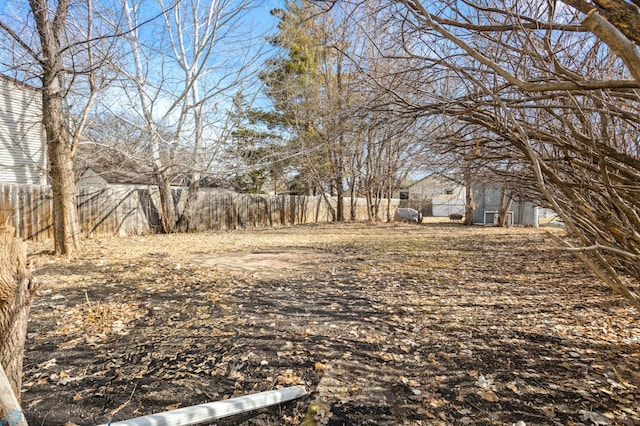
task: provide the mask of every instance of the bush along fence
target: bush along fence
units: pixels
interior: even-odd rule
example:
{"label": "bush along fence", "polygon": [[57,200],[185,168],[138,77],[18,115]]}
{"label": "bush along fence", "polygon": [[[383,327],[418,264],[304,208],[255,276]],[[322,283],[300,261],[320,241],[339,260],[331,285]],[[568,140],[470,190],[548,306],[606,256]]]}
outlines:
{"label": "bush along fence", "polygon": [[[193,231],[221,230],[283,226],[299,224],[328,222],[333,220],[331,210],[336,204],[335,199],[329,198],[329,202],[322,196],[268,195],[240,194],[229,191],[204,188],[199,193],[197,215],[192,223]],[[159,211],[159,199],[156,188],[150,186],[110,185],[104,186],[78,187],[77,205],[79,222],[85,237],[90,238],[109,236],[141,235],[158,232],[160,228]],[[52,238],[52,194],[49,186],[0,185],[0,224],[14,227],[18,237],[29,240],[44,241]],[[357,199],[357,220],[368,219],[365,199]],[[174,188],[174,198],[179,208],[187,191],[182,188]],[[393,212],[397,206],[399,200],[391,200]],[[349,206],[350,200],[346,198],[345,206]]]}

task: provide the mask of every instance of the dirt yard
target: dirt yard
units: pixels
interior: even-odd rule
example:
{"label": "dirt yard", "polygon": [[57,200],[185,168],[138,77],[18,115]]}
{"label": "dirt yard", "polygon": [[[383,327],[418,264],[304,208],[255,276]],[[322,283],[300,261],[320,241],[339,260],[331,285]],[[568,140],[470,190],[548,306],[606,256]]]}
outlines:
{"label": "dirt yard", "polygon": [[97,424],[288,386],[305,385],[309,397],[220,421],[221,425],[299,425],[313,407],[318,425],[640,425],[640,313],[599,283],[582,265],[554,247],[543,230],[466,227],[453,223],[414,225],[334,225],[182,235],[151,236],[85,241],[85,256],[71,263],[49,255],[49,246],[31,245],[32,257],[42,288],[33,305],[26,352],[23,404],[30,425]]}

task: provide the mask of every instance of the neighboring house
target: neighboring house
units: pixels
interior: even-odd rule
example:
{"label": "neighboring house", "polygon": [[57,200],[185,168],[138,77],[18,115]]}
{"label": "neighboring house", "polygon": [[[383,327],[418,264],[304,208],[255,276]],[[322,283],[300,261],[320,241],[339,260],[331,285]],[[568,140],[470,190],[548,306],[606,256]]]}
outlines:
{"label": "neighboring house", "polygon": [[453,213],[457,213],[464,214],[465,198],[466,193],[464,184],[461,176],[450,174],[445,174],[435,172],[419,180],[407,181],[402,182],[398,191],[394,194],[394,198],[400,198],[400,207],[410,207],[420,211],[425,216],[432,216],[445,217]]}
{"label": "neighboring house", "polygon": [[[500,200],[502,191],[500,184],[485,183],[476,185],[473,189],[473,197],[476,204],[476,210],[474,216],[474,220],[475,224],[490,225],[497,223],[498,213],[500,206]],[[551,211],[547,209],[543,209],[532,202],[527,200],[515,197],[507,214],[507,225],[515,225],[532,226],[537,227],[540,222],[542,217],[549,215]]]}
{"label": "neighboring house", "polygon": [[19,184],[35,184],[42,185],[47,183],[46,144],[46,139],[41,117],[42,111],[42,102],[40,90],[0,74],[0,183]]}

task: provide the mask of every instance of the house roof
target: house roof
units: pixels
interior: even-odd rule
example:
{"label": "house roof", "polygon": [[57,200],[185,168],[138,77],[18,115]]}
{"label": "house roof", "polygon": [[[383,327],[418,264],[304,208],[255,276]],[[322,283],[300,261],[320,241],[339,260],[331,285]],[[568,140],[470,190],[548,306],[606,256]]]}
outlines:
{"label": "house roof", "polygon": [[[87,167],[81,175],[79,181],[85,180],[85,183],[93,178],[98,178],[104,180],[104,183],[109,184],[143,185],[150,186],[157,185],[157,181],[151,172],[137,172],[125,170],[115,171],[102,171],[99,167]],[[219,189],[225,189],[222,183],[205,177],[200,184],[200,188]],[[179,178],[170,183],[173,186],[187,185]]]}
{"label": "house roof", "polygon": [[416,185],[417,184],[428,179],[439,178],[445,179],[450,181],[458,185],[463,185],[464,181],[463,177],[459,174],[451,173],[434,172],[420,179],[412,181],[406,181],[408,182],[413,182],[405,188]]}
{"label": "house roof", "polygon": [[94,177],[100,177],[110,184],[150,185],[154,185],[156,182],[153,176],[150,172],[140,172],[140,173],[129,171],[102,171],[94,167],[89,167],[81,174],[81,179],[86,179]]}
{"label": "house roof", "polygon": [[407,179],[403,180],[402,180],[399,185],[399,189],[407,189],[414,185],[415,183],[419,182],[419,180]]}
{"label": "house roof", "polygon": [[18,80],[0,73],[0,79],[11,82],[12,83],[18,86],[31,90],[38,92],[42,90],[30,84]]}

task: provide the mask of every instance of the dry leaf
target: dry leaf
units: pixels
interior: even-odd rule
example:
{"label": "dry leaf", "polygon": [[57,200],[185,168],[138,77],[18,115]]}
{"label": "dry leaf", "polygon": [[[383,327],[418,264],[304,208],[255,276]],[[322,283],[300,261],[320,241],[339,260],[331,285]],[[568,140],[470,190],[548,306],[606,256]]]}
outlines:
{"label": "dry leaf", "polygon": [[172,404],[164,407],[166,411],[169,411],[174,410],[180,407],[181,405],[181,403],[179,402]]}
{"label": "dry leaf", "polygon": [[293,374],[286,374],[278,377],[277,382],[277,384],[282,385],[297,385],[301,383],[302,381],[301,377],[297,376]]}
{"label": "dry leaf", "polygon": [[56,362],[57,362],[56,358],[53,358],[49,360],[41,363],[37,366],[43,369],[47,369],[56,366]]}
{"label": "dry leaf", "polygon": [[436,419],[436,416],[431,412],[427,410],[426,409],[424,414],[430,419]]}
{"label": "dry leaf", "polygon": [[499,401],[499,397],[492,391],[481,391],[477,394],[484,400],[490,402],[497,402]]}
{"label": "dry leaf", "polygon": [[62,350],[67,349],[73,348],[77,346],[83,339],[81,338],[77,338],[62,343],[57,347]]}
{"label": "dry leaf", "polygon": [[542,410],[545,415],[549,418],[552,419],[556,417],[554,408],[552,407],[543,407]]}

